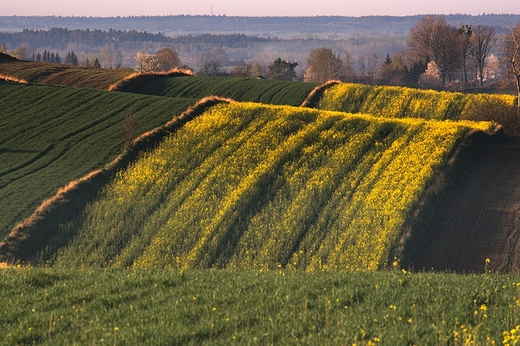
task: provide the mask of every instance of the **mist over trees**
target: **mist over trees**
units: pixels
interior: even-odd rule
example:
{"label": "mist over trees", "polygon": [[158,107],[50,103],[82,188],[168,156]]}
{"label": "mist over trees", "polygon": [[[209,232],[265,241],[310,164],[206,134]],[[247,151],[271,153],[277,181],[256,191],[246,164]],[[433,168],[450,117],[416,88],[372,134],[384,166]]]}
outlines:
{"label": "mist over trees", "polygon": [[[516,84],[515,69],[518,59],[513,57],[516,27],[498,23],[497,15],[468,16],[450,15],[446,16],[425,16],[357,18],[341,17],[306,18],[242,18],[207,18],[200,16],[174,17],[187,25],[176,34],[156,31],[165,20],[161,16],[153,32],[142,31],[143,25],[135,25],[136,29],[127,30],[115,29],[25,29],[19,32],[0,32],[0,49],[20,59],[109,68],[130,68],[143,71],[164,71],[179,66],[191,68],[201,75],[247,77],[251,78],[264,77],[275,79],[298,80],[321,82],[332,79],[355,82],[400,85],[431,88],[474,86],[501,81]],[[221,32],[234,29],[240,19],[243,31],[253,30],[254,35],[241,33],[217,34],[181,34],[211,28],[219,22]],[[112,23],[149,23],[147,17],[113,19]],[[382,28],[388,29],[394,21],[393,31],[382,32]],[[36,22],[48,20],[41,18],[31,18]],[[6,19],[0,16],[0,28]],[[55,18],[57,23],[66,21],[62,18]],[[373,24],[372,31],[368,31],[368,23]],[[510,14],[501,18],[517,18]],[[77,22],[89,22],[80,17]],[[279,29],[278,35],[268,35]]]}

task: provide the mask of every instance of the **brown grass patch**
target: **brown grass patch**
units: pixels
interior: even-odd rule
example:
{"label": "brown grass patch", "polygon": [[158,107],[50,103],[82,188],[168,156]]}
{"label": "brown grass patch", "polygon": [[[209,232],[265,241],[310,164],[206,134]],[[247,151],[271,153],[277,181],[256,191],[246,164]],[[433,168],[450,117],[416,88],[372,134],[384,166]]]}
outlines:
{"label": "brown grass patch", "polygon": [[28,81],[11,76],[2,74],[0,74],[0,79],[2,79],[6,81],[20,83],[27,84],[28,82]]}
{"label": "brown grass patch", "polygon": [[337,84],[341,83],[341,81],[337,80],[331,80],[317,86],[311,91],[307,97],[300,106],[301,107],[306,107],[311,108],[316,107],[317,104],[321,98],[324,92],[329,88]]}
{"label": "brown grass patch", "polygon": [[159,78],[173,77],[180,76],[192,76],[193,72],[190,70],[175,68],[165,72],[136,72],[109,86],[108,91],[114,91],[133,92],[143,85]]}

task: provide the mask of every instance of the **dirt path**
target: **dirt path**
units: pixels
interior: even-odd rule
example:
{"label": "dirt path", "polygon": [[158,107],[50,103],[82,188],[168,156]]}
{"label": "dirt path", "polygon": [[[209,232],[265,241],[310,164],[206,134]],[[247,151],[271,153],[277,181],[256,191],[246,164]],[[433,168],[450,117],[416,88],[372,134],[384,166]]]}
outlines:
{"label": "dirt path", "polygon": [[[458,272],[482,272],[486,268],[491,271],[520,273],[520,138],[508,139],[503,143],[485,146],[472,164],[460,174],[452,189],[446,194],[438,211],[433,220],[430,231],[413,257],[413,265],[415,269],[425,269],[446,270]],[[485,264],[488,257],[489,263]]]}

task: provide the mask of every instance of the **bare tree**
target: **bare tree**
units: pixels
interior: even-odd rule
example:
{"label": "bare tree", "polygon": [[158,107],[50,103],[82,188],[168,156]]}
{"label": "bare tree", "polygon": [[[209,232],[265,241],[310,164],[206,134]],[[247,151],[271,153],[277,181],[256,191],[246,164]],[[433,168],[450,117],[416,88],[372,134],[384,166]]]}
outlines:
{"label": "bare tree", "polygon": [[354,66],[354,63],[350,54],[345,50],[343,52],[342,65],[340,77],[342,80],[346,80],[350,77],[356,76],[355,75]]}
{"label": "bare tree", "polygon": [[427,16],[413,26],[410,31],[409,45],[416,56],[418,61],[428,62],[432,59],[438,67],[441,78],[442,84],[444,86],[449,76],[454,73],[460,65],[460,53],[458,40],[460,40],[458,30],[454,27],[448,25],[444,17]]}
{"label": "bare tree", "polygon": [[477,25],[473,31],[471,42],[472,57],[474,65],[476,69],[477,74],[481,87],[483,84],[484,74],[484,70],[486,59],[494,45],[495,41],[495,31],[493,27],[489,26],[481,25]]}
{"label": "bare tree", "polygon": [[125,115],[125,119],[122,126],[122,130],[125,140],[126,145],[129,146],[131,145],[136,137],[137,132],[140,126],[140,124],[139,120],[135,114],[134,113],[130,113],[130,114]]}
{"label": "bare tree", "polygon": [[307,58],[307,69],[304,75],[304,81],[313,82],[318,82],[322,83],[328,81],[328,80],[339,79],[342,65],[342,62],[338,55],[332,52],[330,48],[322,47],[311,50]]}
{"label": "bare tree", "polygon": [[211,61],[206,62],[201,68],[198,73],[198,75],[209,76],[217,76],[222,74],[223,73],[220,62],[213,60],[209,60]]}
{"label": "bare tree", "polygon": [[508,25],[509,32],[504,38],[502,45],[503,55],[507,74],[514,79],[517,91],[518,98],[517,105],[520,110],[520,22],[513,28]]}
{"label": "bare tree", "polygon": [[242,60],[241,60],[231,69],[230,74],[233,77],[249,78],[253,76],[253,71],[254,67],[252,63],[251,62],[247,63],[246,63]]}
{"label": "bare tree", "polygon": [[472,44],[471,39],[473,37],[473,33],[472,28],[468,25],[461,25],[458,30],[458,42],[459,46],[458,47],[460,54],[460,59],[461,66],[462,78],[467,85],[468,81],[467,72],[467,67],[466,63],[471,53]]}
{"label": "bare tree", "polygon": [[178,54],[175,49],[171,47],[167,47],[160,50],[156,53],[156,57],[159,64],[159,71],[168,71],[180,65],[181,61]]}

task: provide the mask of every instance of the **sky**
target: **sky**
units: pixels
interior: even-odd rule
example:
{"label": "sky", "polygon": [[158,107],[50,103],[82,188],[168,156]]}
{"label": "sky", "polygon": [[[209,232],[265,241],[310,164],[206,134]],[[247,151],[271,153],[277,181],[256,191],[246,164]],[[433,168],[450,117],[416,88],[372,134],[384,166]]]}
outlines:
{"label": "sky", "polygon": [[28,16],[37,15],[113,17],[117,16],[192,15],[261,16],[305,16],[328,15],[350,16],[383,15],[401,16],[419,14],[454,14],[458,13],[476,15],[485,13],[504,14],[520,14],[520,0],[390,0],[282,0],[256,0],[252,1],[244,0],[79,0],[0,0],[0,16]]}

